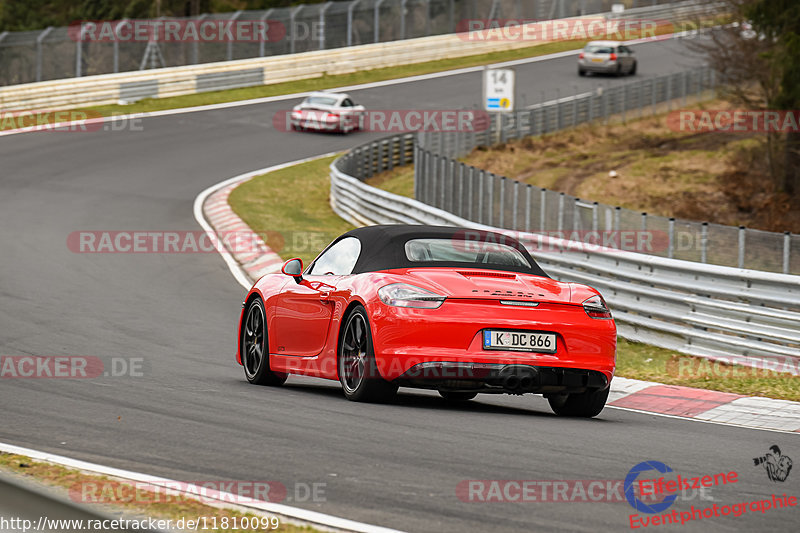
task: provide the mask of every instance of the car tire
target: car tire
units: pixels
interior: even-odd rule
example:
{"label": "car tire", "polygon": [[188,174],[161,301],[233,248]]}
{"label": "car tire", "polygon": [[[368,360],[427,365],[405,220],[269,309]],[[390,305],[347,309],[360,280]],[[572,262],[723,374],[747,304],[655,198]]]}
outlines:
{"label": "car tire", "polygon": [[378,370],[375,358],[372,336],[367,313],[363,306],[359,305],[352,310],[343,322],[344,326],[340,336],[337,361],[337,370],[345,397],[350,401],[380,403],[390,401],[396,394],[398,386],[383,379]]}
{"label": "car tire", "polygon": [[269,361],[268,339],[265,316],[264,305],[260,297],[256,297],[251,300],[245,313],[245,318],[241,328],[240,339],[240,356],[248,382],[258,385],[277,386],[281,385],[287,380],[287,374],[271,371]]}
{"label": "car tire", "polygon": [[590,389],[582,393],[578,393],[554,395],[548,397],[548,401],[552,410],[559,416],[591,418],[597,415],[603,410],[610,391],[610,387],[601,390]]}
{"label": "car tire", "polygon": [[582,77],[585,76],[586,76],[586,71],[580,68],[578,68],[578,75]]}
{"label": "car tire", "polygon": [[476,392],[447,391],[439,390],[438,392],[443,398],[449,402],[461,402],[468,401],[473,399],[477,396]]}

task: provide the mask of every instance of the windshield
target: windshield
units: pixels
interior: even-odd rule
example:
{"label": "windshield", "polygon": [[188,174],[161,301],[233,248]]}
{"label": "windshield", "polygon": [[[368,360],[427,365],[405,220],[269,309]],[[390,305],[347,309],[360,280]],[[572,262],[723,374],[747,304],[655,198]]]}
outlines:
{"label": "windshield", "polygon": [[307,98],[304,103],[306,104],[332,106],[337,104],[337,98],[332,97],[316,96],[312,96]]}
{"label": "windshield", "polygon": [[588,53],[601,54],[609,54],[613,52],[612,48],[607,46],[587,45],[583,50]]}
{"label": "windshield", "polygon": [[520,251],[510,246],[498,243],[453,239],[428,238],[411,240],[405,243],[405,252],[408,260],[414,262],[472,263],[483,265],[494,265],[530,268],[530,264]]}

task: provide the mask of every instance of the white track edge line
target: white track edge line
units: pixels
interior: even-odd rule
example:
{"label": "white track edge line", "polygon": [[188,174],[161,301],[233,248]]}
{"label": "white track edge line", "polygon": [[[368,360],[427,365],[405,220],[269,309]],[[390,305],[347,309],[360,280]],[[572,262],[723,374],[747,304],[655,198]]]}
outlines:
{"label": "white track edge line", "polygon": [[[135,481],[157,484],[169,484],[170,490],[174,490],[191,498],[197,497],[198,491],[172,489],[177,485],[181,484],[177,481],[126,470],[101,465],[6,443],[0,442],[0,451],[27,456],[31,458],[80,470]],[[258,502],[256,503],[236,504],[235,507],[248,507],[302,521],[312,525],[320,525],[337,529],[362,533],[403,533],[398,530],[363,523],[277,503]],[[217,499],[221,502],[236,501],[237,495],[220,491],[219,498],[213,498],[206,494],[205,498]],[[193,485],[184,483],[187,489],[198,488]]]}

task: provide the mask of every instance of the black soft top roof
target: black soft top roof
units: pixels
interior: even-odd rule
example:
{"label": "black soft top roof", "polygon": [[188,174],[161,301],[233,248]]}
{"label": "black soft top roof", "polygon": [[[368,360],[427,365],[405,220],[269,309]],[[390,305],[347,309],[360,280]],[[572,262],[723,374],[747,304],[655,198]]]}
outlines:
{"label": "black soft top roof", "polygon": [[[354,229],[340,236],[331,245],[347,237],[357,237],[361,243],[361,253],[352,273],[357,274],[398,268],[429,267],[476,268],[517,272],[548,277],[520,242],[513,238],[499,233],[473,229],[443,226],[409,225],[377,225]],[[529,269],[517,266],[467,263],[461,262],[418,262],[410,261],[405,252],[405,243],[411,239],[440,238],[466,240],[477,242],[501,243],[519,250],[532,267]]]}

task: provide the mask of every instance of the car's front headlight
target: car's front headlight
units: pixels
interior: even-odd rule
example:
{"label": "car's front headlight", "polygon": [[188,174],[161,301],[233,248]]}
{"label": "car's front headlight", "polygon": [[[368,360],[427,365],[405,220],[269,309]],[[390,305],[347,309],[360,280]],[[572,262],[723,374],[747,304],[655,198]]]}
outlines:
{"label": "car's front headlight", "polygon": [[381,301],[388,305],[400,307],[418,308],[435,309],[441,306],[446,297],[425,289],[408,284],[402,283],[395,283],[383,287],[378,290],[378,295]]}

